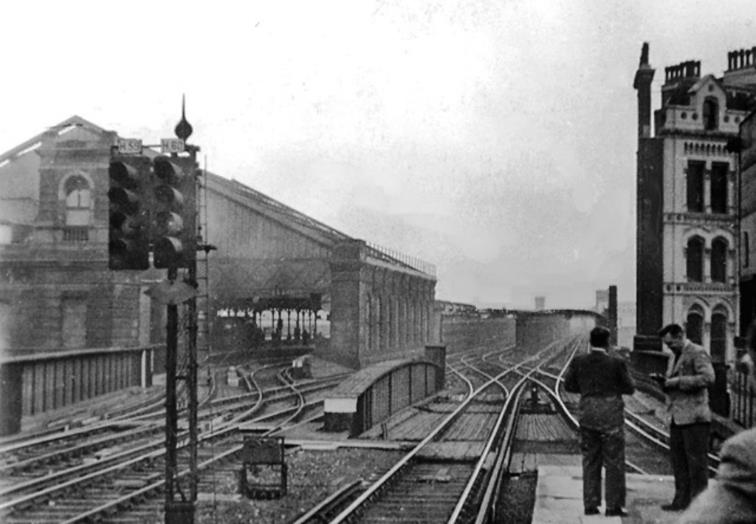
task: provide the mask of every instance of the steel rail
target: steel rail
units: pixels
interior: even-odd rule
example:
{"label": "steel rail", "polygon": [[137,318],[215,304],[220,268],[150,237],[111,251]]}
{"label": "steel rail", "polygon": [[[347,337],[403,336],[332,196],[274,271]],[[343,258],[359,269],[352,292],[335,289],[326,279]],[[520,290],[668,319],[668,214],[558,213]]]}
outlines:
{"label": "steel rail", "polygon": [[[504,405],[501,409],[481,455],[474,468],[447,522],[452,523],[456,522],[460,517],[464,509],[470,502],[470,498],[473,494],[473,490],[479,476],[490,462],[489,455],[496,444],[500,439],[500,431],[507,414],[509,414],[513,400],[522,387],[526,380],[524,376],[513,386],[511,394],[508,395]],[[514,367],[512,369],[504,371],[494,379],[501,387],[505,387],[499,381],[503,376],[516,371]]]}
{"label": "steel rail", "polygon": [[[68,524],[96,518],[101,514],[112,510],[127,503],[136,498],[142,497],[163,487],[166,479],[162,479],[116,499],[100,505],[64,522],[63,524]],[[244,445],[236,445],[218,455],[212,457],[198,464],[197,469],[201,471],[211,465],[224,460],[242,451]],[[236,430],[230,425],[217,432],[220,433],[227,433]],[[188,468],[177,474],[176,478],[179,479],[189,474]],[[281,430],[280,429],[265,434],[273,434]],[[209,438],[213,435],[207,435],[203,438]],[[321,401],[313,401],[312,403],[323,402]]]}
{"label": "steel rail", "polygon": [[[669,434],[661,429],[654,427],[648,422],[634,413],[625,408],[625,424],[636,433],[649,442],[663,450],[669,451]],[[710,473],[715,474],[718,470],[720,459],[716,454],[708,453],[707,455],[709,462],[708,469]],[[559,374],[556,381],[555,391],[560,391],[560,386],[568,366],[566,365]],[[640,469],[637,465],[627,463],[630,467]],[[656,436],[660,434],[665,441]],[[552,374],[541,371],[548,376]],[[633,420],[628,420],[628,416]]]}
{"label": "steel rail", "polygon": [[347,500],[362,488],[363,480],[358,480],[351,483],[344,485],[294,521],[290,524],[302,524],[328,522],[327,515],[342,505],[344,500]]}
{"label": "steel rail", "polygon": [[[161,454],[165,450],[154,448],[162,447],[164,442],[161,438],[142,444],[135,448],[111,455],[93,464],[84,464],[56,472],[41,478],[34,479],[1,489],[0,495],[5,496],[32,488],[36,485],[45,486],[40,490],[0,503],[0,510],[5,510],[10,508],[74,485],[79,482],[103,475],[141,460],[151,459]],[[228,421],[223,421],[221,427],[210,431],[200,436],[201,440],[217,438],[235,431],[234,425],[255,412],[262,404],[262,398],[254,407]],[[254,420],[262,420],[288,413],[293,408],[286,408],[275,412],[264,415]],[[185,441],[188,437],[188,433],[184,432],[179,437],[179,441]],[[323,401],[311,401],[307,406],[318,404]],[[52,486],[48,485],[52,482],[63,482]],[[277,397],[269,401],[281,400],[282,397]],[[141,454],[132,459],[127,458],[137,454]],[[90,473],[85,472],[93,469],[97,470]],[[77,476],[71,479],[72,474]]]}
{"label": "steel rail", "polygon": [[[467,398],[433,430],[419,443],[403,457],[388,471],[368,488],[354,501],[331,521],[331,524],[337,524],[344,521],[358,508],[373,496],[419,452],[426,445],[430,442],[449,425],[452,423],[483,387],[476,390],[470,391]],[[472,388],[472,383],[465,377],[453,368],[452,371],[458,375],[467,383],[469,388]]]}
{"label": "steel rail", "polygon": [[489,475],[489,480],[479,505],[475,521],[476,524],[482,524],[485,522],[490,510],[495,509],[496,501],[500,492],[501,481],[503,477],[502,472],[505,463],[508,465],[511,459],[512,446],[514,437],[516,433],[517,424],[521,403],[522,395],[525,390],[526,379],[523,379],[519,384],[516,390],[513,390],[513,398],[514,408],[508,420],[508,425],[504,434],[503,441],[496,454],[493,467]]}
{"label": "steel rail", "polygon": [[[536,379],[533,380],[540,385],[555,402],[559,410],[563,412],[564,416],[568,419],[570,424],[576,432],[579,428],[579,422],[570,411],[562,399],[558,389],[553,390],[541,381]],[[638,465],[626,459],[625,461],[625,465],[637,473],[644,474],[649,474],[645,470]]]}
{"label": "steel rail", "polygon": [[[345,521],[359,508],[374,496],[400,471],[429,443],[450,426],[460,415],[474,399],[486,389],[498,382],[498,378],[507,374],[512,371],[505,371],[495,378],[491,379],[470,393],[468,397],[450,414],[435,427],[428,435],[403,457],[387,472],[330,522],[333,524],[337,524]],[[528,359],[538,358],[539,354],[533,356]],[[462,377],[470,384],[469,379]]]}

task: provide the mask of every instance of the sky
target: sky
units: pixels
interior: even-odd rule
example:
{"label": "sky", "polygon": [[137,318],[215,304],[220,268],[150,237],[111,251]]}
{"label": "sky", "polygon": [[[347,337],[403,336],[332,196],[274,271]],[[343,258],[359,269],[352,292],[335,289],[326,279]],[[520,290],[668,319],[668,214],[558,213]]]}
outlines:
{"label": "sky", "polygon": [[702,74],[723,74],[727,51],[756,46],[756,12],[751,1],[465,0],[175,2],[5,1],[0,35],[0,153],[75,114],[109,130],[153,144],[173,135],[184,93],[188,118],[195,130],[189,141],[201,146],[201,160],[211,172],[239,181],[345,233],[433,263],[437,268],[436,298],[487,306],[532,307],[534,296],[545,296],[547,307],[592,308],[596,290],[617,284],[620,302],[635,300],[635,212],[636,92],[631,88],[643,41],[650,44],[650,63],[656,70],[652,96],[656,108],[665,67],[693,59],[702,61]]}

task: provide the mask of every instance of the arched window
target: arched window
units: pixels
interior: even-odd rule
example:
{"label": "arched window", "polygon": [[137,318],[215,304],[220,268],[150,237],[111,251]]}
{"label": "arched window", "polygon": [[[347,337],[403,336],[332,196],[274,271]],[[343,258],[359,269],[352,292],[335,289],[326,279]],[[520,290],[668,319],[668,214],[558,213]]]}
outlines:
{"label": "arched window", "polygon": [[91,222],[92,205],[91,190],[89,184],[85,178],[77,175],[69,177],[65,182],[64,188],[65,196],[65,215],[64,240],[69,241],[88,241],[88,232]]}
{"label": "arched window", "polygon": [[727,213],[728,197],[728,178],[729,164],[715,161],[712,165],[710,185],[710,190],[711,212],[723,214]]}
{"label": "arched window", "polygon": [[728,245],[726,240],[718,236],[712,243],[711,256],[711,278],[713,282],[725,283],[727,278],[727,253]]}
{"label": "arched window", "polygon": [[66,226],[89,226],[90,222],[91,204],[91,191],[87,182],[82,176],[72,176],[65,182],[66,206],[65,222]]}
{"label": "arched window", "polygon": [[686,271],[688,281],[695,282],[703,282],[703,258],[704,242],[702,238],[697,236],[694,236],[688,240],[686,252]]}
{"label": "arched window", "polygon": [[686,180],[687,191],[686,200],[687,208],[689,212],[703,212],[704,176],[705,163],[700,161],[688,161]]}
{"label": "arched window", "polygon": [[685,327],[686,333],[686,337],[693,342],[701,345],[703,336],[703,312],[698,306],[692,307],[687,316]]}
{"label": "arched window", "polygon": [[727,337],[727,328],[728,316],[726,308],[719,306],[713,311],[711,321],[711,337],[710,350],[712,361],[717,362],[724,362],[726,357]]}
{"label": "arched window", "polygon": [[718,129],[719,116],[717,99],[713,97],[707,97],[704,102],[702,107],[704,130],[714,130]]}

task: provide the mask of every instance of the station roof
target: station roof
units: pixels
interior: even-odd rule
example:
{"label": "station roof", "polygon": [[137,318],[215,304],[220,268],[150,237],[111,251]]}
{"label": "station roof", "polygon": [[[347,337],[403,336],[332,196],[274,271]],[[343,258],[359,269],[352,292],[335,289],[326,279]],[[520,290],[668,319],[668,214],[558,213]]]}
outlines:
{"label": "station roof", "polygon": [[[225,197],[237,202],[308,237],[324,246],[331,247],[338,243],[355,239],[335,229],[235,180],[231,180],[207,171],[207,188],[216,191]],[[117,137],[117,132],[107,130],[75,114],[7,151],[0,154],[0,167],[16,160],[39,147],[45,137],[54,132],[59,136],[77,130],[74,134],[83,133],[93,136],[103,136],[107,133]],[[371,256],[397,267],[409,267],[424,273],[435,275],[435,269],[430,265],[395,252],[367,243],[367,248]],[[155,150],[145,146],[143,155],[151,158],[161,154]]]}

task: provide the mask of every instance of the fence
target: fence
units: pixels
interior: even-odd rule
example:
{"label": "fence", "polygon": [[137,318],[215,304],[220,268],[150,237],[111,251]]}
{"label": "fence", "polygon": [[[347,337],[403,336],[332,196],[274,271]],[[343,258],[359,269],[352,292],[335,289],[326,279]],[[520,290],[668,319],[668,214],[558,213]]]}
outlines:
{"label": "fence", "polygon": [[754,405],[756,402],[756,394],[750,390],[748,383],[748,367],[743,363],[738,363],[735,367],[730,383],[731,407],[731,416],[734,421],[746,428],[754,427],[756,416],[754,412]]}

